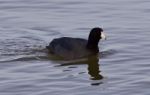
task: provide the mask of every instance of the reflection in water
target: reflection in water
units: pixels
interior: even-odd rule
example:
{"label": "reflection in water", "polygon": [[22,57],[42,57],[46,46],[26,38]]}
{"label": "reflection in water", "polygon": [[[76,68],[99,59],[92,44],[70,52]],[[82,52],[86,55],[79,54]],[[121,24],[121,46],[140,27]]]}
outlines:
{"label": "reflection in water", "polygon": [[100,73],[99,66],[98,61],[99,63],[99,59],[98,56],[93,56],[89,58],[88,59],[88,72],[91,77],[92,80],[99,80],[103,78],[103,77]]}
{"label": "reflection in water", "polygon": [[65,62],[59,65],[60,66],[76,65],[83,64],[87,64],[88,66],[87,71],[88,69],[88,74],[92,77],[89,79],[94,80],[100,80],[104,77],[100,74],[99,66],[98,62],[99,64],[99,59],[98,55],[93,55],[95,56],[91,56],[89,57],[85,60],[71,61],[72,62],[68,61],[70,62]]}

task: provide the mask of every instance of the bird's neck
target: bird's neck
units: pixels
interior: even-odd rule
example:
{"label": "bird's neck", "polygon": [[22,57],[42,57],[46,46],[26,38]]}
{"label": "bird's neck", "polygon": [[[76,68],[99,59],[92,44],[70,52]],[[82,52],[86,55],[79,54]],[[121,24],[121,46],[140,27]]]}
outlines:
{"label": "bird's neck", "polygon": [[99,41],[96,41],[88,40],[87,47],[86,45],[87,49],[88,49],[95,52],[96,53],[100,52],[99,51],[98,44]]}

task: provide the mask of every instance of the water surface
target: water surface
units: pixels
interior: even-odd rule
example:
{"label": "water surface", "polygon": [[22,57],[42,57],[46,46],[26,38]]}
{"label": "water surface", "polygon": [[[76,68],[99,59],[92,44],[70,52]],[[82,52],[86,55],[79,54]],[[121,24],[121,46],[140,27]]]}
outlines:
{"label": "water surface", "polygon": [[[59,94],[68,95],[107,95],[149,95],[150,79],[150,51],[150,31],[149,33],[150,27],[150,1],[148,0],[95,0],[90,1],[84,0],[35,0],[0,0],[0,71],[0,95],[61,95]],[[45,46],[48,45],[51,40],[55,38],[65,36],[78,37],[87,39],[90,29],[98,26],[103,27],[104,31],[108,37],[106,41],[100,41],[99,47],[101,52],[99,57],[94,56],[86,60],[80,60],[80,62],[70,61],[51,60],[48,55]]]}

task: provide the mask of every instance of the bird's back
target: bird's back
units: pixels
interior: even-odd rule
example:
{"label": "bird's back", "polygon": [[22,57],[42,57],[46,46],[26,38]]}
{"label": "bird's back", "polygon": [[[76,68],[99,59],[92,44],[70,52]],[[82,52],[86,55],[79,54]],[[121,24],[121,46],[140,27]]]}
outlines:
{"label": "bird's back", "polygon": [[90,54],[90,50],[89,52],[86,47],[87,43],[87,40],[78,38],[63,37],[61,38],[55,39],[51,42],[47,48],[48,48],[50,52],[56,55],[58,55],[64,58],[72,59],[77,58],[83,57],[88,55]]}

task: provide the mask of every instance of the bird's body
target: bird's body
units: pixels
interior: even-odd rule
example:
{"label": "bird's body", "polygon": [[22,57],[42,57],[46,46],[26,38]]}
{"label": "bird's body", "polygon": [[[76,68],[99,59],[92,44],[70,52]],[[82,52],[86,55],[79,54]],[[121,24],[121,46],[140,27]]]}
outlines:
{"label": "bird's body", "polygon": [[79,38],[61,37],[63,38],[58,38],[53,40],[47,48],[50,52],[51,53],[56,55],[60,55],[58,56],[68,59],[74,59],[84,57],[92,54],[94,52],[89,51],[86,47],[88,40],[83,39]]}
{"label": "bird's body", "polygon": [[[98,45],[99,40],[101,39],[101,32],[99,29],[100,34],[99,32],[97,36],[97,31],[92,30],[96,33],[94,33],[90,32],[89,38],[88,40],[80,38],[63,37],[59,38],[53,39],[50,43],[46,48],[48,49],[50,53],[56,55],[65,59],[76,59],[89,56],[95,54],[99,52]],[[93,38],[94,37],[96,38]]]}

